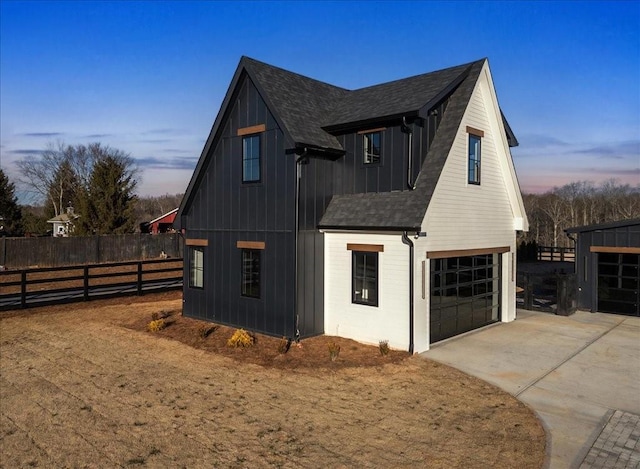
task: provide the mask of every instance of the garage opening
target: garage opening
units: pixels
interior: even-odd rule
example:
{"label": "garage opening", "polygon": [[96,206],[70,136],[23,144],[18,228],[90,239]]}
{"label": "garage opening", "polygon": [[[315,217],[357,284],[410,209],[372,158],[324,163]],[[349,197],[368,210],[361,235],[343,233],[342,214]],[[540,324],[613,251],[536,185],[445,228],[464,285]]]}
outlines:
{"label": "garage opening", "polygon": [[640,254],[616,253],[606,253],[600,252],[598,256],[598,271],[597,310],[601,312],[640,316]]}
{"label": "garage opening", "polygon": [[479,255],[459,257],[436,258],[431,260],[430,285],[430,342],[432,343],[484,326],[500,320],[501,262],[500,252]]}

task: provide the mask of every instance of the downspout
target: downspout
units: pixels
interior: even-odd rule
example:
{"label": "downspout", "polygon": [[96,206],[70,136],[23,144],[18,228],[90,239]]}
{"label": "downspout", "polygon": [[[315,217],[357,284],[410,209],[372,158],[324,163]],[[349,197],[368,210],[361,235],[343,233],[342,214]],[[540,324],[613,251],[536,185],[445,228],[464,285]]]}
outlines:
{"label": "downspout", "polygon": [[409,246],[409,293],[410,297],[409,304],[409,353],[414,354],[414,274],[413,270],[414,260],[414,244],[408,236],[408,232],[403,230],[402,239],[403,243]]}
{"label": "downspout", "polygon": [[299,264],[298,248],[299,228],[300,182],[301,180],[301,163],[307,156],[309,150],[305,147],[300,155],[295,159],[296,167],[296,183],[295,206],[295,226],[294,235],[295,257],[295,269],[294,276],[295,280],[294,285],[294,306],[295,342],[299,342],[300,338],[299,325],[298,302],[298,290],[299,282],[298,278]]}
{"label": "downspout", "polygon": [[406,117],[402,117],[401,132],[408,134],[408,155],[407,178],[407,187],[411,190],[415,190],[415,183],[416,182],[412,181],[413,177],[413,160],[412,135],[413,131],[409,126],[406,121]]}

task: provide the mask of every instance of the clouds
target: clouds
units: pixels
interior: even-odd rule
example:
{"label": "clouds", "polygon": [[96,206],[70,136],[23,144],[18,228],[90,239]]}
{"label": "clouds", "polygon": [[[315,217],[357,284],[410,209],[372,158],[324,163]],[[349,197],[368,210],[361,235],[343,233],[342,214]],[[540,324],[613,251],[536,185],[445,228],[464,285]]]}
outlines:
{"label": "clouds", "polygon": [[59,137],[60,137],[66,134],[59,132],[29,132],[27,133],[17,134],[24,137],[46,138]]}
{"label": "clouds", "polygon": [[634,140],[636,141],[631,141],[611,143],[597,145],[574,151],[574,153],[579,154],[592,155],[602,159],[617,159],[636,158],[636,162],[640,157],[640,140]]}
{"label": "clouds", "polygon": [[161,158],[149,156],[150,157],[135,158],[136,162],[141,169],[150,168],[168,170],[174,169],[183,170],[193,170],[197,164],[198,158],[196,157],[183,157]]}

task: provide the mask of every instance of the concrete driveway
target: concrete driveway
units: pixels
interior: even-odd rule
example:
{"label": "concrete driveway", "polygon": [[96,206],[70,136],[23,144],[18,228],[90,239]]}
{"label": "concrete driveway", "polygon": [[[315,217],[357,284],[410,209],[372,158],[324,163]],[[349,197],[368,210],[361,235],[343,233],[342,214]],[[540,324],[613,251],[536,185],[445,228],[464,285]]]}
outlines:
{"label": "concrete driveway", "polygon": [[550,436],[549,461],[550,468],[597,467],[640,468],[640,318],[580,311],[569,317],[518,310],[517,320],[511,323],[496,325],[436,344],[422,356],[447,364],[492,383],[507,391],[532,407],[543,421]]}

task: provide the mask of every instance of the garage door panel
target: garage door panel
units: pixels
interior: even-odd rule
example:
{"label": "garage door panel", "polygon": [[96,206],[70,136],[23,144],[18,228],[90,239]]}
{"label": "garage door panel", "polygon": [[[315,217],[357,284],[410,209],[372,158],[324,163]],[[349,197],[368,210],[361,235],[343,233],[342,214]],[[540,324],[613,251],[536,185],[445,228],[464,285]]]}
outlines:
{"label": "garage door panel", "polygon": [[640,255],[636,254],[616,253],[598,253],[597,299],[597,310],[603,312],[640,316]]}
{"label": "garage door panel", "polygon": [[484,254],[483,255],[438,259],[431,263],[430,322],[430,342],[434,342],[478,328],[500,319],[499,291],[500,287],[500,254]]}

